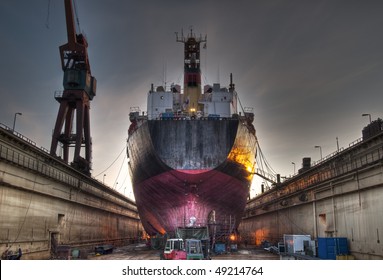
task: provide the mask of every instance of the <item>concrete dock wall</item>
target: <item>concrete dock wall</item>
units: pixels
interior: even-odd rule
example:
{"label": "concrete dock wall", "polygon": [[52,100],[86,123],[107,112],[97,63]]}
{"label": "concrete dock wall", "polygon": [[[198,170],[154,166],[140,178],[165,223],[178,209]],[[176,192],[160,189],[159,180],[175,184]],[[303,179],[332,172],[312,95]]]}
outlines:
{"label": "concrete dock wall", "polygon": [[318,164],[249,201],[247,205],[245,216],[240,226],[241,235],[249,240],[254,244],[259,244],[266,240],[275,244],[283,240],[283,234],[308,234],[314,239],[321,237],[347,237],[350,253],[357,259],[383,259],[383,246],[382,242],[383,230],[383,141],[383,135],[381,134],[367,141],[360,141],[347,149],[336,153]]}
{"label": "concrete dock wall", "polygon": [[44,151],[35,147],[32,143],[5,129],[0,129],[0,253],[11,250],[15,252],[21,247],[23,254],[22,259],[48,259],[57,246],[64,245],[88,250],[99,244],[112,244],[119,245],[132,242],[141,236],[143,231],[134,202],[112,189],[91,178],[79,173],[68,165],[53,157]]}

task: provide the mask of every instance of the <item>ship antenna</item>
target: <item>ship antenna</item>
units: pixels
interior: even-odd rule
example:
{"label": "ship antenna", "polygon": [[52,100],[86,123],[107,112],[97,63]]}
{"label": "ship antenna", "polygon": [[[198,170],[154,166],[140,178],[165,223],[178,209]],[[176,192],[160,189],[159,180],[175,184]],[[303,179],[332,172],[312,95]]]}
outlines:
{"label": "ship antenna", "polygon": [[183,29],[181,29],[181,34],[179,38],[178,33],[179,32],[175,32],[176,36],[176,42],[180,42],[185,43],[185,38],[183,34]]}
{"label": "ship antenna", "polygon": [[231,88],[229,88],[232,93],[235,89],[235,84],[233,84],[233,76],[231,72],[230,74],[230,83],[229,87]]}
{"label": "ship antenna", "polygon": [[164,62],[163,69],[163,82],[165,90],[166,92],[167,78],[167,67],[166,62]]}

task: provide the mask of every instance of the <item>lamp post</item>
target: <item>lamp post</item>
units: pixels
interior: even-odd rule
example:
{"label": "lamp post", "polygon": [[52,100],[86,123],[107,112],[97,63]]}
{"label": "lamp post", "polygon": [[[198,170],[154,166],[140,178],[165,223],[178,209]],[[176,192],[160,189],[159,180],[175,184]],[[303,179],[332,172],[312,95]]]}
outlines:
{"label": "lamp post", "polygon": [[293,164],[294,168],[294,173],[292,174],[295,174],[296,170],[295,172],[296,168],[295,170],[295,162],[290,162]]}
{"label": "lamp post", "polygon": [[321,146],[315,146],[315,148],[319,148],[320,149],[320,153],[321,161],[323,157],[322,156],[322,150]]}
{"label": "lamp post", "polygon": [[104,174],[103,177],[103,185],[104,183],[104,182],[106,174]]}
{"label": "lamp post", "polygon": [[368,116],[369,118],[369,123],[371,123],[371,114],[365,113],[361,115],[364,116]]}
{"label": "lamp post", "polygon": [[15,112],[14,119],[12,132],[13,131],[15,130],[15,126],[16,120],[17,115],[22,115],[22,113],[18,112],[16,114]]}

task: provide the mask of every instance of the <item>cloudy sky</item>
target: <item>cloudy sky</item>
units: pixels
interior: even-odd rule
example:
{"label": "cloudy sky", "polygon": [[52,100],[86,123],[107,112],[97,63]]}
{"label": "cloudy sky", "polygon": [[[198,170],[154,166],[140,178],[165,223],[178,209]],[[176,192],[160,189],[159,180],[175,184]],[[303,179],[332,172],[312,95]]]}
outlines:
{"label": "cloudy sky", "polygon": [[[303,157],[311,157],[313,162],[320,159],[320,151],[313,146],[320,145],[324,156],[337,150],[337,137],[340,148],[361,137],[361,130],[370,120],[361,115],[366,112],[374,119],[382,117],[383,91],[383,1],[375,0],[278,0],[251,0],[221,1],[129,0],[78,0],[76,4],[80,30],[86,35],[89,43],[88,51],[92,73],[97,79],[97,95],[91,103],[91,133],[93,141],[93,176],[127,195],[131,195],[125,152],[130,107],[138,106],[146,112],[146,96],[151,84],[183,83],[183,45],[175,41],[175,32],[188,31],[191,26],[197,34],[207,35],[207,48],[201,54],[204,83],[229,84],[229,74],[233,73],[235,84],[243,106],[254,108],[256,129],[262,152],[274,170],[284,176],[290,175],[299,168]],[[0,5],[1,64],[0,71],[0,122],[12,128],[15,112],[21,112],[23,116],[17,116],[16,130],[45,148],[50,148],[51,137],[60,104],[54,98],[54,92],[62,89],[63,73],[61,69],[58,47],[67,42],[63,0],[1,0]]]}

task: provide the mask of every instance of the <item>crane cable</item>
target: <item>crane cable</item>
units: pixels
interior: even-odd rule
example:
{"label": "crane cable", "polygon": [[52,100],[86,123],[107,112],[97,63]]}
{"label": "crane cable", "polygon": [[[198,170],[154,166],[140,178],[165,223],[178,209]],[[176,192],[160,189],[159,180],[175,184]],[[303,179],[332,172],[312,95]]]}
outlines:
{"label": "crane cable", "polygon": [[[277,173],[271,166],[264,155],[262,151],[258,140],[257,143],[257,152],[256,163],[258,167],[259,171],[256,172],[259,173],[264,176],[269,177],[273,177],[268,179],[272,179],[273,183],[274,182],[276,181]],[[268,185],[267,181],[264,182]]]}
{"label": "crane cable", "polygon": [[[123,161],[121,165],[117,176],[113,185],[113,188],[116,188],[117,191],[118,178],[119,178],[122,168],[123,168],[126,157],[125,158],[124,156]],[[121,185],[118,189],[121,188],[123,184],[121,184]],[[127,171],[126,175],[128,173]],[[125,182],[125,181],[126,180],[122,181]]]}
{"label": "crane cable", "polygon": [[78,9],[76,3],[77,2],[73,0],[74,11],[76,16],[76,21],[78,29],[78,32],[81,33],[80,24],[78,14]]}
{"label": "crane cable", "polygon": [[46,21],[45,25],[47,29],[49,29],[49,25],[50,11],[50,6],[51,2],[52,1],[48,0],[47,15]]}
{"label": "crane cable", "polygon": [[277,174],[277,172],[272,168],[270,164],[266,159],[266,158],[263,153],[260,146],[259,141],[257,141],[258,151],[259,149],[260,158],[265,165],[266,167],[267,172],[273,175]]}
{"label": "crane cable", "polygon": [[[266,159],[261,149],[258,138],[256,142],[257,147],[256,164],[261,167],[259,168],[261,172],[266,173],[271,176],[274,177],[273,180],[274,182],[277,176],[277,172],[273,169]],[[234,90],[235,95],[237,98],[240,108],[245,115],[245,109],[243,106],[239,97],[239,94],[235,91]]]}
{"label": "crane cable", "polygon": [[124,146],[120,153],[114,161],[104,170],[95,176],[93,177],[97,177],[99,176],[108,170],[119,158],[123,152],[126,148],[126,146]]}
{"label": "crane cable", "polygon": [[[73,0],[74,11],[76,16],[76,21],[78,29],[78,32],[81,33],[80,22],[79,23],[78,9],[75,1]],[[45,25],[47,29],[49,29],[50,13],[51,0],[48,0],[47,11],[47,15]]]}

